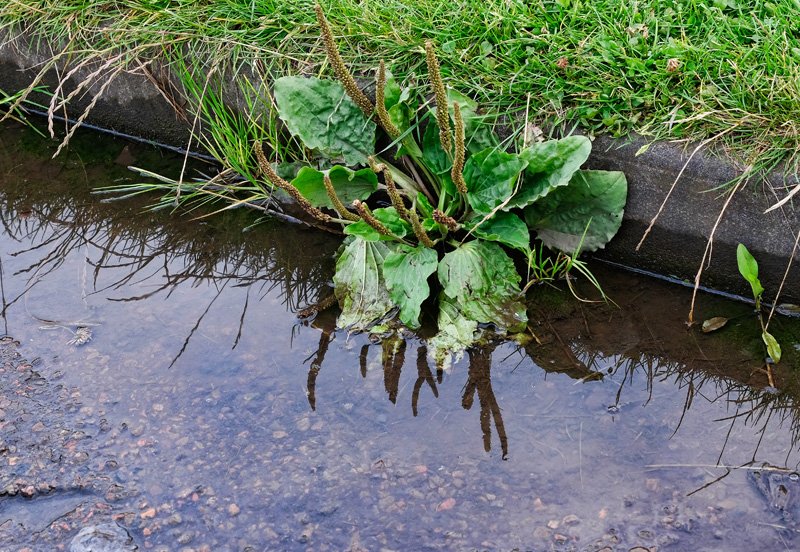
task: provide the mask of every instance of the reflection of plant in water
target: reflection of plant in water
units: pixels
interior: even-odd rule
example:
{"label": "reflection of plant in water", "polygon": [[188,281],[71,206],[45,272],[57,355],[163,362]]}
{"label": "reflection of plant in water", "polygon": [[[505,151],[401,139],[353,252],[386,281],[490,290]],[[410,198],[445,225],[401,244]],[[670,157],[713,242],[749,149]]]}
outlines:
{"label": "reflection of plant in water", "polygon": [[787,448],[786,462],[794,447],[800,443],[800,409],[797,397],[786,391],[765,390],[725,376],[702,370],[680,361],[666,359],[661,355],[641,352],[630,355],[618,355],[611,357],[582,349],[582,345],[576,344],[576,356],[582,360],[590,373],[602,373],[613,378],[619,386],[613,408],[623,403],[623,394],[627,384],[632,384],[637,373],[643,374],[646,378],[648,396],[644,405],[652,399],[653,382],[673,380],[675,386],[685,390],[685,398],[680,416],[674,428],[673,435],[678,432],[696,399],[700,397],[710,403],[722,401],[735,408],[734,414],[710,421],[717,423],[730,423],[718,456],[719,467],[730,468],[721,464],[734,426],[738,421],[751,427],[761,436],[746,466],[757,461],[760,446],[771,420],[777,418],[780,424],[789,423],[791,446]]}
{"label": "reflection of plant in water", "polygon": [[468,378],[462,400],[462,405],[466,410],[470,410],[474,401],[474,395],[478,395],[480,407],[480,423],[483,436],[484,448],[487,452],[491,450],[491,422],[493,418],[499,437],[503,460],[508,457],[508,440],[502,418],[501,412],[492,388],[490,372],[491,366],[491,354],[494,347],[483,347],[469,350],[469,367]]}
{"label": "reflection of plant in water", "polygon": [[[142,203],[108,206],[97,202],[74,187],[54,193],[44,184],[32,187],[28,181],[15,190],[10,181],[3,189],[0,223],[10,239],[30,241],[32,245],[14,253],[15,256],[36,254],[36,260],[16,273],[29,276],[28,286],[18,296],[5,298],[4,310],[20,300],[43,278],[60,267],[71,252],[85,249],[92,288],[90,294],[119,290],[132,283],[156,282],[153,289],[141,295],[111,299],[117,301],[137,301],[162,293],[168,294],[181,282],[215,282],[218,291],[211,304],[226,285],[248,286],[248,293],[243,305],[239,331],[240,336],[252,289],[261,295],[276,289],[284,304],[291,309],[329,294],[330,265],[319,260],[329,257],[333,241],[323,236],[299,231],[290,239],[286,239],[285,229],[274,227],[275,232],[281,232],[281,239],[276,239],[268,226],[262,226],[260,232],[243,234],[242,229],[252,223],[252,216],[242,211],[231,211],[198,223],[187,224],[162,214],[143,211]],[[113,280],[100,283],[100,274],[113,274]],[[193,328],[178,356],[182,353],[194,333]]]}
{"label": "reflection of plant in water", "polygon": [[[439,396],[437,387],[427,359],[427,349],[423,346],[419,346],[417,352],[417,378],[414,385],[412,393],[412,412],[415,417],[418,415],[418,403],[420,391],[426,382],[429,386],[435,399]],[[437,380],[441,385],[442,381],[443,373],[442,369],[437,369]]]}
{"label": "reflection of plant in water", "polygon": [[[508,440],[500,408],[491,385],[491,357],[495,346],[488,346],[468,350],[469,369],[462,399],[462,407],[466,410],[471,410],[477,393],[480,409],[479,417],[485,451],[490,452],[491,446],[492,420],[498,433],[503,460],[508,457]],[[384,387],[390,402],[396,405],[401,373],[405,363],[407,343],[402,337],[394,335],[375,345],[381,347],[381,363],[384,379]],[[307,380],[307,396],[311,410],[316,410],[316,395],[317,379],[330,344],[335,334],[332,319],[321,319],[311,323],[320,330],[319,349],[305,360],[310,362]],[[426,383],[435,399],[439,397],[437,384],[442,385],[444,371],[438,367],[436,379],[433,374],[424,345],[418,345],[416,359],[417,378],[414,383],[411,398],[411,406],[413,417],[419,416],[418,406],[420,393]],[[359,355],[359,365],[362,378],[367,378],[367,367],[370,345],[363,345]]]}

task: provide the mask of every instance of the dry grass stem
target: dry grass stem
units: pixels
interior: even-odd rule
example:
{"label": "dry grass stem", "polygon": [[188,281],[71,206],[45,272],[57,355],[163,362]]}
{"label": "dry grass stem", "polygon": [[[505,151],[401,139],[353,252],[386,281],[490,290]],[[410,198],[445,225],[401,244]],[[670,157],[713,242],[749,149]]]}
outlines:
{"label": "dry grass stem", "polygon": [[71,53],[71,42],[60,52],[52,57],[42,68],[27,87],[20,93],[15,101],[8,107],[5,115],[0,120],[0,124],[12,116],[28,98],[31,92],[37,88],[48,72],[56,67],[61,58]]}
{"label": "dry grass stem", "polygon": [[793,196],[800,192],[800,184],[796,184],[792,189],[785,197],[764,211],[764,215],[783,206],[791,200]]}
{"label": "dry grass stem", "polygon": [[57,149],[53,156],[53,158],[57,157],[60,153],[68,144],[73,135],[84,122],[105,92],[119,74],[123,72],[124,68],[119,66],[114,72],[109,75],[105,83],[100,88],[97,93],[78,119],[73,125]]}
{"label": "dry grass stem", "polygon": [[711,254],[713,249],[713,239],[716,231],[724,215],[724,214],[732,199],[745,180],[740,180],[730,192],[710,232],[705,250],[695,277],[690,309],[688,316],[688,321],[689,325],[693,324],[693,317],[695,304],[697,293],[699,289],[701,276],[707,261],[710,263]]}
{"label": "dry grass stem", "polygon": [[787,281],[790,270],[800,242],[800,229],[796,233],[794,245],[782,279],[777,292],[773,300],[771,309],[764,327],[764,331],[766,332],[769,326],[769,324],[773,316],[785,283]]}
{"label": "dry grass stem", "polygon": [[641,239],[634,250],[638,252],[654,226],[661,214],[683,173],[697,152],[705,146],[710,143],[737,128],[738,124],[728,128],[714,136],[703,141],[695,148],[686,161],[676,177],[660,206],[656,214],[651,220]]}
{"label": "dry grass stem", "polygon": [[51,137],[55,137],[54,124],[54,118],[55,112],[64,107],[87,87],[94,83],[101,73],[108,70],[121,59],[122,53],[107,60],[96,69],[87,75],[67,96],[60,100],[59,99],[64,86],[76,73],[92,62],[99,61],[97,57],[90,57],[82,61],[61,77],[50,99],[48,110],[48,132]]}

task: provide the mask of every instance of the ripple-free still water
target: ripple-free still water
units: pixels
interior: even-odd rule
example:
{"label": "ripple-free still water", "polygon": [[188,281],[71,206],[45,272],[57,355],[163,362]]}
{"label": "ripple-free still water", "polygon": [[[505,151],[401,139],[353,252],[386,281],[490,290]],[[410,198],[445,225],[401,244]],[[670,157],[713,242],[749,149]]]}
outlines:
{"label": "ripple-free still water", "polygon": [[[602,275],[621,309],[566,306],[569,318],[550,308],[533,329],[542,343],[523,348],[507,342],[469,355],[444,374],[427,362],[422,342],[410,338],[398,348],[334,330],[331,312],[308,324],[298,323],[293,310],[328,293],[336,239],[291,226],[266,224],[242,234],[251,218],[242,212],[206,220],[142,214],[142,204],[100,205],[86,187],[134,178],[121,167],[83,162],[80,142],[68,158],[45,162],[21,146],[21,130],[5,129],[1,139],[0,186],[4,232],[0,239],[6,332],[21,343],[15,350],[32,363],[8,361],[2,375],[0,467],[6,492],[0,499],[0,550],[64,550],[81,528],[108,521],[123,526],[143,550],[792,550],[799,545],[793,518],[776,509],[746,474],[763,463],[796,469],[798,458],[791,398],[760,393],[746,379],[763,380],[743,344],[679,329],[689,299],[683,290],[625,275]],[[93,339],[80,347],[68,343],[79,326],[90,327]],[[705,310],[742,309],[703,297]],[[127,151],[147,162],[155,153],[130,144]]]}

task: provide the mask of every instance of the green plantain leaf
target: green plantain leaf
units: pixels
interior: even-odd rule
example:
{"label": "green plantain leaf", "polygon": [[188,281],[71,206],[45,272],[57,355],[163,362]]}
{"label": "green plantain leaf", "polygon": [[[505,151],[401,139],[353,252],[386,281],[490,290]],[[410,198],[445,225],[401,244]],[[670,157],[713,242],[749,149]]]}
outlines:
{"label": "green plantain leaf", "polygon": [[384,261],[383,270],[387,288],[391,298],[400,309],[399,316],[401,322],[412,329],[418,328],[421,305],[431,292],[427,282],[428,277],[436,271],[438,263],[438,256],[435,250],[422,246],[412,248],[403,245],[395,251],[387,255]]}
{"label": "green plantain leaf", "polygon": [[528,226],[537,232],[537,237],[548,247],[558,249],[567,253],[573,253],[580,244],[582,251],[593,251],[603,247],[616,233],[621,225],[627,193],[627,183],[623,173],[614,171],[577,171],[568,185],[556,188],[546,196],[524,210],[525,219]]}
{"label": "green plantain leaf", "polygon": [[[389,68],[385,70],[386,81],[384,89],[384,106],[387,110],[400,102],[405,90],[397,82]],[[377,68],[375,72],[377,75]]]}
{"label": "green plantain leaf", "polygon": [[367,157],[375,153],[375,124],[366,118],[362,112],[346,94],[344,88],[339,82],[308,77],[286,76],[276,80],[274,86],[274,94],[279,115],[291,133],[298,138],[309,148],[330,159],[343,159],[346,165],[365,165],[368,161]]}
{"label": "green plantain leaf", "polygon": [[427,126],[423,135],[422,152],[422,160],[426,167],[437,177],[440,182],[441,188],[445,190],[450,196],[455,196],[457,192],[450,173],[452,166],[452,157],[445,152],[440,143],[438,125],[432,120]]}
{"label": "green plantain leaf", "polygon": [[471,207],[478,213],[487,214],[504,202],[513,193],[515,184],[522,170],[526,167],[527,163],[517,155],[508,153],[492,148],[488,148],[469,157],[465,164],[463,175],[467,185],[467,199]]}
{"label": "green plantain leaf", "polygon": [[410,123],[416,112],[418,107],[417,103],[408,88],[403,88],[399,85],[391,72],[387,68],[386,73],[386,83],[384,91],[384,105],[389,115],[390,120],[398,129],[402,134],[410,128]]}
{"label": "green plantain leaf", "polygon": [[[373,214],[377,220],[383,224],[396,238],[401,238],[413,232],[411,225],[406,221],[400,217],[394,207],[373,209]],[[367,241],[386,241],[393,240],[393,238],[381,234],[371,226],[362,220],[348,225],[344,229],[345,235],[356,236]]]}
{"label": "green plantain leaf", "polygon": [[739,271],[744,278],[750,283],[754,297],[757,301],[765,291],[758,277],[759,270],[757,262],[750,252],[741,242],[737,247],[737,262]]}
{"label": "green plantain leaf", "polygon": [[433,213],[434,209],[427,198],[422,192],[418,192],[416,204],[418,208],[424,217],[431,217]]}
{"label": "green plantain leaf", "polygon": [[470,222],[467,222],[468,227],[472,229],[472,233],[476,236],[489,241],[494,241],[526,252],[530,250],[530,234],[527,225],[516,214],[500,211],[484,222],[479,224],[481,218],[474,219]]}
{"label": "green plantain leaf", "polygon": [[341,308],[341,313],[337,321],[338,327],[359,331],[369,330],[374,323],[384,317],[394,306],[385,285],[383,274],[384,259],[390,253],[390,247],[382,242],[371,242],[352,237],[347,239],[337,260],[334,278],[334,292]]}
{"label": "green plantain leaf", "polygon": [[505,209],[522,208],[533,203],[546,195],[556,187],[568,185],[574,174],[588,158],[591,151],[591,143],[589,139],[583,136],[572,136],[558,140],[551,140],[530,146],[519,154],[528,164],[523,175],[522,184],[519,189]]}
{"label": "green plantain leaf", "polygon": [[466,243],[445,255],[439,264],[438,271],[438,278],[443,287],[443,294],[450,299],[467,318],[478,323],[494,324],[501,332],[506,330],[514,332],[521,331],[527,323],[526,308],[520,299],[521,293],[519,287],[520,277],[512,261],[499,245],[481,240],[476,240]]}
{"label": "green plantain leaf", "polygon": [[781,358],[781,348],[778,342],[773,335],[768,332],[764,331],[762,334],[762,339],[766,345],[768,354],[772,360],[775,364],[779,363]]}
{"label": "green plantain leaf", "polygon": [[452,167],[452,159],[444,150],[441,145],[439,138],[439,129],[435,121],[430,121],[425,130],[422,143],[423,159],[427,167],[435,174],[449,174]]}
{"label": "green plantain leaf", "polygon": [[[356,171],[338,165],[330,168],[327,172],[339,199],[346,206],[356,199],[364,200],[377,190],[378,184],[377,176],[369,167]],[[316,207],[334,208],[327,194],[323,180],[324,173],[308,166],[301,168],[291,183],[303,196]]]}

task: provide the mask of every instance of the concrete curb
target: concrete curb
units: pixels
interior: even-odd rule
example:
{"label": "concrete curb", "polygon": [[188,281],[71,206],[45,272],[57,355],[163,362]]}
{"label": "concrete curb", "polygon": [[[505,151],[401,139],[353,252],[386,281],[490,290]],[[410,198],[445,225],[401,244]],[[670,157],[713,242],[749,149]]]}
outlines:
{"label": "concrete curb", "polygon": [[[629,198],[621,231],[598,257],[625,265],[692,281],[700,265],[709,235],[724,204],[715,190],[741,173],[731,164],[700,151],[687,163],[691,150],[671,143],[653,143],[642,156],[635,153],[647,142],[641,138],[625,141],[601,137],[596,139],[587,168],[624,171],[629,184]],[[759,262],[761,279],[768,299],[774,297],[792,254],[796,232],[800,231],[800,214],[791,207],[765,214],[765,210],[798,182],[796,176],[787,182],[777,173],[764,183],[743,187],[732,200],[715,233],[712,257],[703,272],[702,285],[747,296],[750,290],[738,273],[735,250],[738,243],[744,242]],[[166,70],[145,70],[141,69],[119,74],[98,100],[87,121],[95,126],[178,147],[187,147],[191,124],[178,116],[159,88],[166,91],[175,80]],[[0,36],[0,90],[14,92],[29,87],[40,67],[53,56],[45,47],[35,48],[22,39]],[[99,92],[100,84],[94,83],[71,101],[63,114],[72,119],[78,118]],[[796,262],[788,275],[780,301],[800,303],[800,266]],[[685,169],[674,191],[650,234],[638,252],[636,246],[684,165]],[[67,95],[95,69],[87,66],[71,77],[63,92]],[[54,90],[57,74],[54,69],[42,84]],[[238,104],[235,93],[231,91],[231,102]]]}

